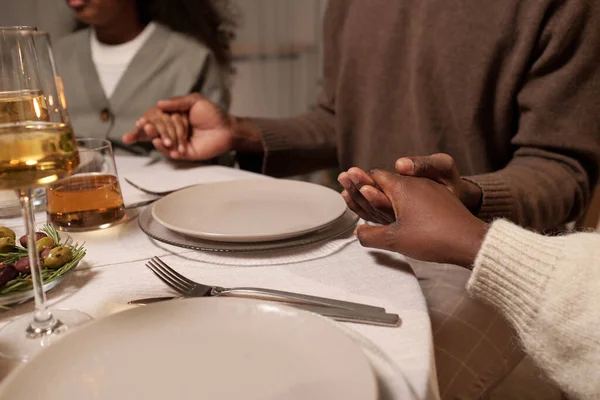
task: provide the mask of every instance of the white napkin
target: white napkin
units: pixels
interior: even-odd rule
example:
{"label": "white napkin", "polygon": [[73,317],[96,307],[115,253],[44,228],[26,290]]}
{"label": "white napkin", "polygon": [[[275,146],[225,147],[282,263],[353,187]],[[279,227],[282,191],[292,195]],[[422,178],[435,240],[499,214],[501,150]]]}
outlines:
{"label": "white napkin", "polygon": [[190,162],[178,162],[161,158],[155,158],[124,156],[120,156],[115,158],[124,200],[126,206],[133,203],[157,197],[142,192],[126,182],[125,178],[145,189],[158,192],[176,190],[195,184],[219,182],[246,179],[270,179],[262,175],[221,166],[206,165]]}
{"label": "white napkin", "polygon": [[146,189],[154,191],[167,191],[176,190],[189,185],[245,179],[268,179],[265,176],[249,172],[216,165],[201,165],[194,163],[189,163],[166,162],[162,160],[158,162],[149,161],[135,171],[129,172],[125,172],[123,176],[137,185]]}

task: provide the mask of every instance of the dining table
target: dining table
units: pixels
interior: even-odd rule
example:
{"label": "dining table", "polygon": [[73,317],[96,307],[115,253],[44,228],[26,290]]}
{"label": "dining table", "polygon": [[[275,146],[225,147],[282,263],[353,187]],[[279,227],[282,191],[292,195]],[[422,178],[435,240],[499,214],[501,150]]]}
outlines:
{"label": "dining table", "polygon": [[[408,393],[394,396],[398,399],[439,399],[431,325],[425,299],[412,268],[419,262],[398,254],[364,248],[353,235],[352,231],[325,242],[267,252],[245,253],[219,253],[203,252],[165,244],[149,237],[139,228],[137,215],[147,206],[131,208],[134,204],[157,197],[138,190],[124,179],[154,190],[172,190],[189,185],[248,179],[276,179],[230,167],[173,161],[159,156],[145,157],[117,154],[116,163],[128,218],[118,225],[105,229],[80,233],[68,233],[74,242],[84,243],[87,253],[79,265],[58,285],[47,293],[50,308],[67,308],[81,310],[98,319],[130,308],[129,301],[142,298],[176,295],[173,291],[158,279],[145,265],[151,257],[158,256],[180,273],[198,282],[228,287],[249,286],[276,289],[381,306],[389,312],[398,314],[402,321],[400,327],[386,327],[334,321],[342,330],[371,344],[374,350],[393,367],[389,379],[405,380]],[[13,318],[32,312],[33,300],[0,312],[0,327]],[[0,219],[0,224],[16,231],[18,235],[25,233],[21,217]],[[15,369],[15,363],[1,361],[0,379]],[[45,221],[45,213],[36,213],[36,222],[40,227]]]}

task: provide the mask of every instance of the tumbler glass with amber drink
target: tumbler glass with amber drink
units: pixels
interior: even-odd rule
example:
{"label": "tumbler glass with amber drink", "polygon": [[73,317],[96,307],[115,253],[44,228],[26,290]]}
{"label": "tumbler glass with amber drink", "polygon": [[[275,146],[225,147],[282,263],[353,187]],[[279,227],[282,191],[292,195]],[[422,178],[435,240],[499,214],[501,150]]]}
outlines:
{"label": "tumbler glass with amber drink", "polygon": [[58,89],[58,77],[53,60],[49,37],[45,33],[26,29],[0,28],[0,190],[10,189],[16,191],[20,199],[26,230],[32,283],[34,288],[35,308],[33,316],[22,317],[8,324],[0,330],[0,353],[6,358],[27,360],[59,334],[90,319],[86,314],[72,310],[56,310],[51,312],[46,306],[46,299],[42,284],[39,256],[36,247],[36,228],[32,204],[32,195],[35,188],[47,186],[71,174],[79,164],[79,158],[72,129],[69,123],[65,101]]}
{"label": "tumbler glass with amber drink", "polygon": [[77,139],[76,143],[81,163],[73,175],[50,186],[47,193],[47,211],[48,221],[57,228],[66,231],[84,231],[107,228],[121,221],[125,216],[122,196],[118,180],[111,143],[107,140],[93,139]]}

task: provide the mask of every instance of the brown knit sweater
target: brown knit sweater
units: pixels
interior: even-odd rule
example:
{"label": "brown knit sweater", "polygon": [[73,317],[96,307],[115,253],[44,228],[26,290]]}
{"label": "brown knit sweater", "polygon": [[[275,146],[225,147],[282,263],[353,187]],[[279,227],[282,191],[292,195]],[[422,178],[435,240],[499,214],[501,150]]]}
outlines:
{"label": "brown knit sweater", "polygon": [[598,176],[600,155],[600,0],[330,0],[324,23],[324,82],[318,106],[313,112],[291,119],[253,119],[260,125],[265,151],[263,169],[266,174],[282,176],[330,166],[393,169],[394,161],[401,156],[445,152],[454,157],[462,173],[484,190],[480,218],[505,217],[523,225],[540,229],[551,228],[574,219],[583,212]]}

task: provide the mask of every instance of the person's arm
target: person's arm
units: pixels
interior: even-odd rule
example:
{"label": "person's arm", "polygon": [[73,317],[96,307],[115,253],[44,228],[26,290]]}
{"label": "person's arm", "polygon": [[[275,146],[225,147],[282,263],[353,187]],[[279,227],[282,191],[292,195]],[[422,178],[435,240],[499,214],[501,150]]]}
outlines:
{"label": "person's arm", "polygon": [[532,54],[533,62],[523,81],[520,92],[516,94],[515,112],[519,114],[518,131],[512,141],[515,148],[513,160],[503,169],[493,173],[465,178],[481,187],[483,195],[478,217],[489,221],[496,217],[507,218],[521,225],[541,230],[555,227],[578,218],[584,211],[590,199],[591,191],[598,177],[600,159],[600,56],[600,1],[559,1],[541,32],[537,47]]}
{"label": "person's arm", "polygon": [[588,399],[600,399],[600,233],[581,233],[558,237],[546,237],[526,230],[504,220],[498,220],[491,224],[475,261],[473,272],[468,284],[468,290],[472,295],[499,310],[515,327],[526,351],[541,368],[567,393],[577,398]]}
{"label": "person's arm", "polygon": [[[322,100],[315,110],[296,117],[281,119],[264,119],[256,118],[242,119],[242,123],[248,123],[258,128],[261,142],[264,153],[260,154],[261,169],[264,174],[281,177],[305,173],[337,166],[337,160],[335,122],[335,116],[331,108]],[[242,152],[238,152],[238,156],[242,168],[244,168],[244,163],[252,159],[252,154]],[[255,152],[253,162],[257,161]]]}

